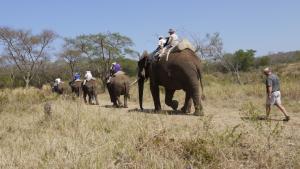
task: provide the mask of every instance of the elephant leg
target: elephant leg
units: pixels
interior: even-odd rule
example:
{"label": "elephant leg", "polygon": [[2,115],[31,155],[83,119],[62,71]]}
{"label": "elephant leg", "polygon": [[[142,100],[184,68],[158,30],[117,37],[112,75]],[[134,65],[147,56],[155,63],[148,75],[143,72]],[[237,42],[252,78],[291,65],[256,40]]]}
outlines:
{"label": "elephant leg", "polygon": [[87,93],[85,92],[83,92],[83,98],[85,103],[87,103],[87,101],[86,96],[87,98]]}
{"label": "elephant leg", "polygon": [[119,107],[116,99],[115,101],[114,99],[113,103],[113,107]]}
{"label": "elephant leg", "polygon": [[81,96],[80,95],[80,88],[77,88],[77,97]]}
{"label": "elephant leg", "polygon": [[156,111],[160,111],[161,110],[160,97],[159,93],[159,89],[158,85],[150,84],[150,88],[154,103],[155,109]]}
{"label": "elephant leg", "polygon": [[90,93],[88,94],[89,100],[89,104],[92,104],[93,95]]}
{"label": "elephant leg", "polygon": [[107,87],[112,104],[114,102],[113,95],[112,88],[110,84],[107,84]]}
{"label": "elephant leg", "polygon": [[178,101],[174,100],[172,100],[175,92],[175,90],[169,90],[165,88],[166,93],[165,96],[165,101],[166,105],[170,106],[170,108],[171,106],[173,110],[177,110],[178,106]]}
{"label": "elephant leg", "polygon": [[127,102],[128,96],[126,93],[124,96],[124,108],[128,108]]}
{"label": "elephant leg", "polygon": [[100,105],[99,104],[98,98],[96,93],[94,91],[94,96],[96,104],[96,105]]}
{"label": "elephant leg", "polygon": [[202,104],[200,98],[199,88],[198,86],[200,85],[197,85],[192,88],[193,89],[192,92],[192,98],[194,103],[195,109],[194,115],[198,116],[202,116],[204,115],[203,110]]}
{"label": "elephant leg", "polygon": [[191,111],[192,101],[193,101],[191,97],[191,94],[188,92],[186,92],[185,100],[184,105],[181,109],[182,112],[185,113],[190,113]]}
{"label": "elephant leg", "polygon": [[117,97],[116,98],[118,104],[118,107],[122,107],[122,103],[119,96]]}

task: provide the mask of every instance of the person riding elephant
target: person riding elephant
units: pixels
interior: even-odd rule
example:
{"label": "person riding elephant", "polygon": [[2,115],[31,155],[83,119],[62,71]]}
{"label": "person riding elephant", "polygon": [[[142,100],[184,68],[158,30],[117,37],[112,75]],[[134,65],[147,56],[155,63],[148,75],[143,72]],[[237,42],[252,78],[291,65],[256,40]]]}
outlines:
{"label": "person riding elephant", "polygon": [[107,87],[110,97],[111,101],[115,107],[122,107],[122,103],[120,100],[120,96],[123,95],[124,95],[124,108],[127,108],[127,100],[129,97],[130,84],[128,76],[124,73],[120,73],[108,78],[110,78],[109,82],[107,83]]}
{"label": "person riding elephant", "polygon": [[56,78],[53,85],[52,90],[52,92],[55,92],[59,94],[63,94],[64,90],[63,86],[62,85],[63,82],[62,82],[60,78]]}
{"label": "person riding elephant", "polygon": [[166,39],[162,36],[159,36],[158,46],[157,47],[155,51],[157,53],[155,55],[159,57],[159,55],[160,57],[162,53],[163,55],[165,48],[164,47],[166,43]]}
{"label": "person riding elephant", "polygon": [[80,80],[80,74],[77,72],[76,72],[73,77],[73,81]]}
{"label": "person riding elephant", "polygon": [[86,71],[86,73],[84,77],[85,78],[83,82],[83,85],[87,84],[85,83],[93,79],[93,77],[91,71]]}
{"label": "person riding elephant", "polygon": [[163,86],[165,89],[165,101],[166,105],[171,106],[173,110],[177,110],[178,106],[178,101],[173,100],[173,96],[176,90],[184,90],[186,94],[185,99],[184,106],[180,109],[186,113],[189,109],[190,103],[191,98],[194,102],[195,110],[194,115],[201,116],[203,115],[203,108],[201,103],[201,99],[200,95],[199,86],[201,86],[203,92],[202,78],[200,68],[200,61],[193,50],[189,49],[182,50],[170,53],[170,57],[167,62],[165,54],[157,63],[146,51],[138,62],[138,77],[139,99],[140,108],[143,109],[143,97],[144,81],[150,78],[150,88],[156,112],[157,111],[161,110],[160,97],[159,90],[159,86]]}
{"label": "person riding elephant", "polygon": [[108,78],[107,83],[110,83],[111,78],[116,74],[120,72],[121,72],[121,65],[119,63],[115,62],[113,62],[110,68],[110,74]]}
{"label": "person riding elephant", "polygon": [[73,77],[72,81],[69,82],[69,86],[71,87],[71,91],[77,95],[78,97],[80,96],[81,84],[82,81],[80,79],[80,74],[77,72],[76,72]]}

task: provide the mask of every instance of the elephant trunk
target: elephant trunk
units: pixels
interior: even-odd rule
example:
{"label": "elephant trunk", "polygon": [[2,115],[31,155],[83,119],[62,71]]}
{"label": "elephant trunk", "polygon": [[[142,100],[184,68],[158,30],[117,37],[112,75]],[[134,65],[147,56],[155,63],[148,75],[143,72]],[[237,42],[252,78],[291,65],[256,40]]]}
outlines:
{"label": "elephant trunk", "polygon": [[144,83],[144,78],[140,78],[138,79],[138,83],[139,97],[139,101],[140,109],[143,110],[143,97]]}

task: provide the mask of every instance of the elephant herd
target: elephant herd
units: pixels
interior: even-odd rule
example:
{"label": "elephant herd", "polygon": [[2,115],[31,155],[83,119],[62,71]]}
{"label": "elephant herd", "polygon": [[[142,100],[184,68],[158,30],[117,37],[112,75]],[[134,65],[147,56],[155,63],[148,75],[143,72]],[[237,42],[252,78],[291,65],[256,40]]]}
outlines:
{"label": "elephant herd", "polygon": [[[122,102],[120,100],[120,96],[124,94],[124,107],[127,108],[127,100],[129,97],[129,90],[130,88],[128,75],[122,74],[120,75],[114,76],[110,79],[110,83],[107,83],[106,87],[107,87],[111,100],[111,101],[115,107],[120,107],[122,106]],[[96,87],[97,87],[95,79],[91,79],[93,80],[87,81],[83,86],[83,82],[80,80],[73,81],[69,82],[69,86],[71,87],[72,92],[76,94],[79,97],[82,92],[83,98],[85,103],[93,104],[93,100],[97,106],[99,103],[97,96],[97,92]],[[88,100],[87,102],[87,98],[88,96]]]}
{"label": "elephant herd", "polygon": [[[192,104],[194,103],[195,110],[194,115],[199,116],[203,116],[203,109],[201,99],[203,96],[203,90],[202,77],[200,69],[200,59],[196,56],[195,52],[189,49],[184,49],[184,50],[173,52],[166,58],[168,56],[162,56],[159,60],[146,52],[143,53],[138,62],[138,76],[137,83],[138,81],[139,104],[140,109],[143,110],[143,94],[145,81],[149,79],[150,83],[150,89],[154,105],[155,111],[160,111],[161,109],[159,86],[163,86],[165,89],[165,104],[169,106],[174,110],[177,110],[179,104],[178,101],[173,99],[174,94],[176,90],[183,90],[185,93],[185,100],[181,111],[184,113],[190,113]],[[114,76],[106,86],[110,95],[111,101],[116,108],[122,106],[119,96],[124,95],[124,107],[127,107],[127,101],[129,97],[130,84],[129,79],[125,74],[120,74],[122,75]],[[75,92],[78,97],[81,90],[83,93],[84,101],[87,103],[86,97],[88,96],[90,104],[94,99],[98,105],[97,93],[95,89],[96,85],[96,80],[90,80],[83,86],[81,81],[69,82],[73,92]],[[201,89],[202,96],[200,94],[200,87]]]}

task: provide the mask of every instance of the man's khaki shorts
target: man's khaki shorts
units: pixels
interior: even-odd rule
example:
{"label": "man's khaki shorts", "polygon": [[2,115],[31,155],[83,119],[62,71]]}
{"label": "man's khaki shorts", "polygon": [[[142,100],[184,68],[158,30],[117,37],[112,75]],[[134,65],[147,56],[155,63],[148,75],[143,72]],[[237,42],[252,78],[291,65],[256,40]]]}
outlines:
{"label": "man's khaki shorts", "polygon": [[271,97],[270,99],[267,95],[266,104],[269,105],[276,105],[274,104],[280,105],[281,103],[281,95],[280,91],[275,91],[277,92],[273,92],[271,95]]}

